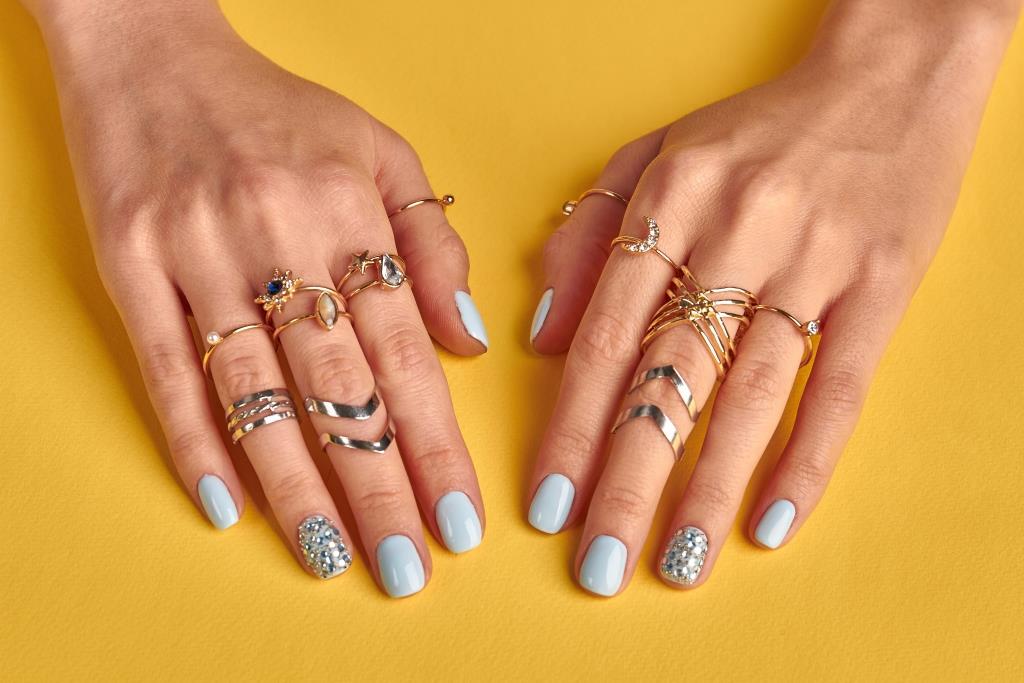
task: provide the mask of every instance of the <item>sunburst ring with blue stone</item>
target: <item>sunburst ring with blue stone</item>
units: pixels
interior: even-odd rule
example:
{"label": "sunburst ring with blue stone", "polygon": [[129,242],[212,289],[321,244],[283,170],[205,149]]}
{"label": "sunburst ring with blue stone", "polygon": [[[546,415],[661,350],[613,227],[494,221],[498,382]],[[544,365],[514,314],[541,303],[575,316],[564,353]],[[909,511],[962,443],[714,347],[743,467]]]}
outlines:
{"label": "sunburst ring with blue stone", "polygon": [[[383,253],[371,257],[368,250],[354,255],[346,273],[339,282],[337,288],[346,301],[365,291],[374,287],[380,287],[384,289],[397,289],[407,283],[411,286],[413,281],[406,274],[406,264],[403,258],[396,254]],[[365,275],[369,268],[375,269],[376,277],[346,292],[344,289],[354,275]]]}
{"label": "sunburst ring with blue stone", "polygon": [[209,332],[205,337],[207,348],[202,359],[202,367],[205,374],[209,375],[209,368],[210,360],[215,350],[234,335],[251,330],[259,329],[263,329],[273,334],[274,329],[271,325],[264,323],[252,323],[235,328],[227,332],[222,334],[216,331]]}
{"label": "sunburst ring with blue stone", "polygon": [[303,278],[293,275],[292,271],[287,269],[282,272],[280,268],[274,268],[271,278],[263,284],[264,292],[255,298],[255,303],[262,305],[265,311],[277,310],[281,311],[283,307],[294,295],[303,282]]}
{"label": "sunburst ring with blue stone", "polygon": [[[286,329],[294,325],[307,320],[315,320],[324,330],[329,331],[333,330],[338,320],[344,318],[353,321],[353,316],[345,310],[345,298],[337,291],[328,287],[316,285],[306,285],[295,289],[294,295],[310,292],[318,294],[313,312],[292,318],[276,326],[272,335],[273,341],[277,343],[282,332]],[[265,311],[265,322],[271,324],[273,315],[276,309],[272,308]]]}

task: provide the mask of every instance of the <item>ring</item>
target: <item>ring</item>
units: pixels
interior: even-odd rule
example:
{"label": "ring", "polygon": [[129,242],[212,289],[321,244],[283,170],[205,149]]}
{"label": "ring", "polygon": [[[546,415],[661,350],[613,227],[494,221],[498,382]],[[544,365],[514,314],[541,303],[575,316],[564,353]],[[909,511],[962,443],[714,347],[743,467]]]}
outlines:
{"label": "ring", "polygon": [[672,364],[649,369],[645,372],[638,373],[634,380],[633,386],[628,390],[627,395],[632,393],[648,382],[664,379],[669,379],[683,403],[692,422],[697,422],[700,413],[697,408],[693,393],[689,386]]}
{"label": "ring", "polygon": [[418,199],[408,203],[388,214],[389,219],[403,212],[427,203],[435,203],[441,206],[442,210],[446,211],[447,207],[455,203],[455,196],[450,194],[446,194],[440,197],[430,197]]}
{"label": "ring", "polygon": [[643,239],[628,235],[620,235],[613,239],[611,244],[620,246],[624,251],[636,254],[640,254],[652,251],[676,270],[681,269],[671,257],[657,247],[660,234],[660,229],[656,219],[645,215],[643,218],[648,230],[647,236]]}
{"label": "ring", "polygon": [[562,207],[562,213],[567,216],[571,215],[581,202],[589,196],[598,195],[608,196],[621,202],[625,205],[628,205],[629,199],[615,191],[603,188],[591,188],[582,193],[576,200],[570,200],[565,202]]}
{"label": "ring", "polygon": [[376,411],[381,402],[378,394],[375,390],[365,405],[352,405],[336,403],[312,397],[306,397],[304,401],[306,412],[319,414],[331,417],[364,420],[369,419]]}
{"label": "ring", "polygon": [[342,435],[330,433],[324,433],[320,434],[320,441],[322,448],[326,449],[331,444],[353,449],[379,453],[385,452],[394,439],[395,434],[392,426],[389,424],[380,438],[376,440],[363,440],[350,438]]}
{"label": "ring", "polygon": [[[316,285],[310,285],[295,288],[293,295],[306,292],[317,292],[318,294],[313,313],[301,315],[288,320],[274,328],[272,339],[276,343],[281,333],[291,326],[306,320],[316,320],[325,331],[332,331],[339,318],[353,319],[352,315],[344,309],[345,301],[343,296],[335,290],[330,288]],[[272,307],[266,310],[265,322],[270,323],[276,308]]]}
{"label": "ring", "polygon": [[286,388],[275,388],[252,393],[242,397],[228,406],[225,411],[228,431],[234,444],[248,434],[262,427],[284,420],[297,419],[297,414],[290,394]]}
{"label": "ring", "polygon": [[222,334],[216,331],[209,332],[205,337],[208,347],[203,356],[202,361],[202,367],[205,374],[209,375],[209,367],[210,359],[214,351],[228,339],[234,335],[250,330],[257,329],[264,329],[272,333],[274,328],[268,324],[262,323],[253,323],[238,327]]}
{"label": "ring", "polygon": [[621,427],[634,419],[646,417],[651,418],[657,425],[661,433],[673,449],[676,463],[683,457],[684,445],[681,437],[673,422],[657,405],[649,404],[642,404],[626,410],[621,414],[619,420],[612,430],[613,434]]}
{"label": "ring", "polygon": [[[368,250],[354,255],[346,273],[338,284],[337,289],[346,301],[360,293],[375,286],[379,286],[389,289],[397,289],[407,282],[411,285],[412,281],[406,274],[406,263],[399,255],[384,253],[370,258]],[[376,278],[346,293],[342,292],[343,287],[355,273],[364,274],[371,265],[377,270]]]}
{"label": "ring", "polygon": [[809,363],[813,355],[813,349],[812,338],[819,335],[821,331],[821,321],[817,319],[810,320],[805,323],[801,323],[799,319],[782,309],[772,306],[757,304],[753,308],[755,312],[759,310],[764,310],[780,314],[790,321],[802,335],[805,345],[805,351],[799,367],[803,367]]}
{"label": "ring", "polygon": [[263,284],[266,291],[255,299],[255,303],[262,305],[265,311],[273,309],[281,311],[284,304],[292,298],[304,280],[300,277],[294,277],[291,270],[286,270],[282,273],[279,268],[274,268],[272,278]]}

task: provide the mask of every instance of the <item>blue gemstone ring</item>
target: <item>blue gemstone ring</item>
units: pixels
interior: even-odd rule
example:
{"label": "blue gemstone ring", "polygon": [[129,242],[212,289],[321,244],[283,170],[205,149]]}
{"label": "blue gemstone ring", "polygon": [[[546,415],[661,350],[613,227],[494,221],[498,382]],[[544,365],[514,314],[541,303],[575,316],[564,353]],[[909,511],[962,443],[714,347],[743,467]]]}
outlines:
{"label": "blue gemstone ring", "polygon": [[282,271],[275,267],[271,278],[263,284],[264,292],[255,299],[255,303],[262,305],[265,311],[277,310],[281,312],[283,305],[294,296],[296,291],[303,284],[303,279],[293,275],[291,270]]}

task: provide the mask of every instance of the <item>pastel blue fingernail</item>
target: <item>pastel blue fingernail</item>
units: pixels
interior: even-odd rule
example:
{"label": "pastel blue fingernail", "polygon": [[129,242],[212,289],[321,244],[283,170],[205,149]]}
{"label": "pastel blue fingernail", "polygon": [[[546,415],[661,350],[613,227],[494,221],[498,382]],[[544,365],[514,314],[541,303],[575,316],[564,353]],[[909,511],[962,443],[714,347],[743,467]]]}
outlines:
{"label": "pastel blue fingernail", "polygon": [[790,501],[785,499],[780,499],[773,502],[765,511],[755,531],[755,540],[762,545],[771,549],[778,548],[786,536],[795,517],[796,511],[794,504]]}
{"label": "pastel blue fingernail", "polygon": [[454,553],[461,553],[471,550],[480,544],[482,537],[481,524],[475,508],[466,494],[459,491],[453,491],[443,496],[437,503],[435,507],[435,516],[441,535],[446,547]]}
{"label": "pastel blue fingernail", "polygon": [[414,543],[405,535],[393,535],[383,539],[377,547],[377,560],[382,582],[387,593],[394,599],[409,596],[421,591],[425,584],[424,568]]}
{"label": "pastel blue fingernail", "polygon": [[541,330],[549,313],[553,298],[554,289],[549,287],[542,295],[538,303],[532,322],[530,336],[531,342],[535,341],[534,340]]}
{"label": "pastel blue fingernail", "polygon": [[470,336],[481,343],[487,349],[489,345],[487,333],[481,316],[470,294],[463,291],[456,291],[455,296],[455,302],[464,327]]}
{"label": "pastel blue fingernail", "polygon": [[237,508],[229,490],[221,479],[213,475],[207,474],[198,481],[198,494],[207,517],[214,526],[219,529],[226,529],[238,522],[239,518]]}
{"label": "pastel blue fingernail", "polygon": [[581,566],[579,580],[581,586],[590,592],[606,597],[614,595],[620,588],[624,574],[627,557],[627,547],[619,540],[609,535],[601,535],[594,538]]}
{"label": "pastel blue fingernail", "polygon": [[535,494],[530,507],[528,518],[531,525],[540,531],[550,534],[558,533],[563,527],[571,509],[575,493],[574,486],[568,478],[560,474],[550,474],[542,481]]}

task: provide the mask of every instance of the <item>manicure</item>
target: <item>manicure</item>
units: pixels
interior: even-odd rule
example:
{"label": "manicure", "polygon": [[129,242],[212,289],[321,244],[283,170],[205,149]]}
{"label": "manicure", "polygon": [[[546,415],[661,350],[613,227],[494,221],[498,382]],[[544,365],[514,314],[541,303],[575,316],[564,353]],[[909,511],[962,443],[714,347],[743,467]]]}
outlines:
{"label": "manicure", "polygon": [[222,480],[217,476],[206,474],[198,482],[198,494],[206,515],[212,524],[218,529],[227,529],[239,521],[238,511],[230,492]]}
{"label": "manicure", "polygon": [[538,303],[532,322],[530,336],[531,344],[540,332],[547,318],[552,303],[554,292],[554,288],[548,288],[542,295]]}
{"label": "manicure", "polygon": [[677,531],[667,545],[660,566],[660,571],[663,577],[669,581],[684,585],[692,585],[697,581],[703,567],[708,548],[708,542],[706,534],[697,527],[687,526]]}
{"label": "manicure", "polygon": [[795,517],[796,511],[794,504],[790,501],[785,499],[780,499],[773,502],[765,511],[755,531],[755,540],[766,548],[775,549],[780,546],[788,533]]}
{"label": "manicure", "polygon": [[483,345],[486,350],[489,346],[487,333],[481,316],[470,294],[463,291],[456,291],[455,296],[455,302],[464,327],[469,335]]}
{"label": "manicure", "polygon": [[574,498],[575,490],[571,481],[562,474],[550,474],[542,481],[536,492],[530,507],[528,518],[531,525],[538,530],[550,534],[558,533],[565,523],[571,509]]}
{"label": "manicure", "polygon": [[482,539],[482,531],[480,521],[473,504],[465,493],[458,491],[453,491],[443,496],[437,503],[435,509],[435,516],[445,546],[454,553],[462,553],[471,550],[479,545]]}
{"label": "manicure", "polygon": [[423,566],[414,543],[408,537],[401,535],[393,535],[383,539],[377,547],[377,559],[382,583],[389,596],[396,598],[410,596],[422,590],[425,584],[425,575]]}
{"label": "manicure", "polygon": [[626,564],[627,550],[624,544],[616,538],[606,535],[601,535],[594,538],[581,566],[579,581],[581,586],[590,592],[601,596],[610,597],[617,593],[621,585]]}
{"label": "manicure", "polygon": [[305,519],[298,527],[299,546],[306,563],[316,576],[322,579],[330,579],[343,573],[351,566],[352,557],[341,536],[339,529],[327,518],[321,515],[313,515]]}

